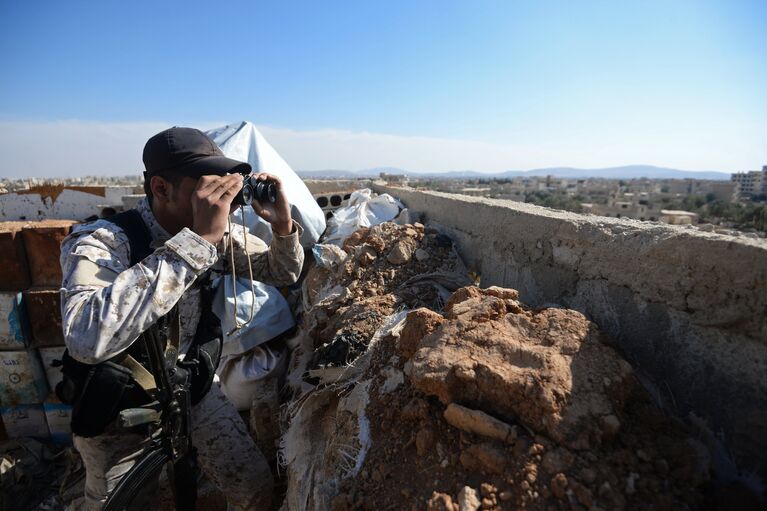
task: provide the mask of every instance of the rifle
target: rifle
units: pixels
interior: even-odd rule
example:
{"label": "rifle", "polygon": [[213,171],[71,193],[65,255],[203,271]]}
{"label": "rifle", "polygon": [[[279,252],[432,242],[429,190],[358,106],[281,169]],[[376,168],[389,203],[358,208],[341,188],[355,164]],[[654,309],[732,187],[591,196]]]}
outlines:
{"label": "rifle", "polygon": [[197,496],[197,453],[192,443],[191,428],[191,401],[190,392],[191,380],[189,371],[176,365],[177,352],[169,349],[167,356],[156,324],[143,334],[148,357],[149,367],[157,386],[156,400],[142,407],[125,409],[119,413],[120,426],[127,428],[144,424],[149,425],[151,442],[139,459],[121,479],[108,497],[103,511],[123,511],[129,509],[132,502],[144,488],[146,484],[156,479],[164,466],[169,465],[174,497],[177,510],[194,510]]}

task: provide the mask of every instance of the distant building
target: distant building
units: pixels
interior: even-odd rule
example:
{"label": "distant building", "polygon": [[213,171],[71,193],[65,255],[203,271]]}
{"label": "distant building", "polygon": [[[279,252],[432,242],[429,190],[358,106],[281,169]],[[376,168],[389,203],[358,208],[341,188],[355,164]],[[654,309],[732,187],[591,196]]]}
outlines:
{"label": "distant building", "polygon": [[767,193],[767,165],[763,166],[761,171],[750,171],[734,173],[731,176],[731,181],[737,183],[739,187],[739,194],[741,198],[749,198],[755,195]]}
{"label": "distant building", "polygon": [[679,210],[661,210],[660,221],[668,224],[679,225],[693,224],[697,223],[698,217],[697,213]]}
{"label": "distant building", "polygon": [[483,196],[493,189],[489,187],[467,187],[460,189],[460,193],[463,194],[473,196]]}
{"label": "distant building", "polygon": [[737,182],[731,181],[730,182],[724,181],[710,181],[705,188],[705,191],[713,195],[716,200],[731,201],[737,199],[739,192],[739,186]]}
{"label": "distant building", "polygon": [[650,200],[650,194],[646,192],[635,193],[611,194],[607,201],[607,204],[592,204],[588,210],[593,213],[598,215],[622,218],[630,218],[645,221],[655,221],[659,219],[661,213],[660,206]]}
{"label": "distant building", "polygon": [[407,184],[408,180],[407,175],[403,174],[392,174],[384,172],[380,172],[379,176],[381,180],[382,180],[390,184]]}

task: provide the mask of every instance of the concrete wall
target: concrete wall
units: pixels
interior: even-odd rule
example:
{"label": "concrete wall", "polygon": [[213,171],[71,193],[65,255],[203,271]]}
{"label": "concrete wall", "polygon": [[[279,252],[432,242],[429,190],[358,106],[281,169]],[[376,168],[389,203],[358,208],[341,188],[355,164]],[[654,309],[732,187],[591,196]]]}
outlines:
{"label": "concrete wall", "polygon": [[93,215],[99,215],[103,206],[122,206],[122,195],[133,193],[133,187],[102,187],[99,194],[65,188],[55,195],[48,195],[37,193],[10,193],[0,195],[0,220],[28,220],[61,219],[83,220]]}
{"label": "concrete wall", "polygon": [[695,229],[568,213],[522,203],[377,186],[375,191],[391,193],[427,221],[436,223],[455,240],[468,267],[480,274],[482,287],[496,285],[518,289],[523,301],[533,306],[557,304],[580,310],[611,335],[627,359],[648,378],[647,385],[668,410],[682,417],[697,416],[721,439],[742,470],[758,472],[767,478],[767,242],[700,232]]}
{"label": "concrete wall", "polygon": [[327,195],[340,192],[347,193],[354,190],[370,187],[372,180],[363,179],[353,180],[346,180],[334,179],[330,180],[308,179],[302,179],[313,195]]}

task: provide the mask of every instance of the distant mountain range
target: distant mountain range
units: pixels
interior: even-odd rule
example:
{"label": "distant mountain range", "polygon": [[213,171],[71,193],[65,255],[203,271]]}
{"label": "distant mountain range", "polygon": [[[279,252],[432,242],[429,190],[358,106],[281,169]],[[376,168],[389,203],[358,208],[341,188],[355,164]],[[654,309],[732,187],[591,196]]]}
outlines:
{"label": "distant mountain range", "polygon": [[405,174],[410,177],[415,178],[469,179],[474,178],[506,178],[532,176],[552,176],[566,178],[590,178],[623,179],[649,178],[654,179],[690,179],[713,180],[730,180],[730,173],[715,171],[689,171],[645,165],[630,165],[625,166],[595,169],[582,169],[567,167],[557,167],[537,169],[522,171],[513,170],[496,173],[485,173],[468,170],[462,171],[440,172],[415,172],[394,168],[375,168],[358,171],[330,170],[297,171],[302,178],[345,178],[349,179],[378,177],[381,172],[392,174]]}

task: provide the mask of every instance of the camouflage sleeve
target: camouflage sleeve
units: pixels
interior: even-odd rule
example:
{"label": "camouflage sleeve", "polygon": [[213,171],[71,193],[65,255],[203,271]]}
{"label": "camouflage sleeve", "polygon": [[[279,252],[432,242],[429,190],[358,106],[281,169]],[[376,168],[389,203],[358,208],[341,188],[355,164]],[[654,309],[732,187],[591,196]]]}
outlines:
{"label": "camouflage sleeve", "polygon": [[188,229],[183,229],[139,263],[130,268],[128,241],[122,230],[107,222],[98,222],[95,229],[76,229],[62,244],[61,262],[63,277],[61,293],[62,323],[66,344],[72,356],[85,363],[96,363],[107,360],[128,348],[137,337],[159,318],[170,311],[183,294],[194,282],[197,276],[216,262],[218,255],[215,247]]}
{"label": "camouflage sleeve", "polygon": [[[232,225],[232,240],[234,247],[234,266],[238,276],[248,277],[248,253],[250,258],[254,279],[275,286],[289,285],[295,283],[298,279],[302,269],[304,258],[304,252],[299,240],[303,229],[294,219],[292,232],[284,236],[273,235],[271,244],[267,246],[264,241],[248,232],[243,237],[243,228],[239,225]],[[224,248],[226,260],[230,261],[230,253],[228,248]],[[226,245],[228,238],[223,241]]]}

